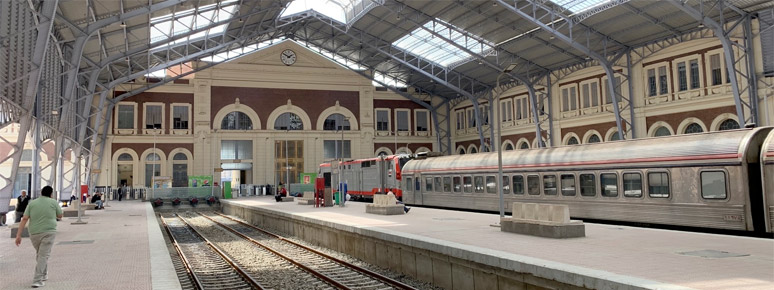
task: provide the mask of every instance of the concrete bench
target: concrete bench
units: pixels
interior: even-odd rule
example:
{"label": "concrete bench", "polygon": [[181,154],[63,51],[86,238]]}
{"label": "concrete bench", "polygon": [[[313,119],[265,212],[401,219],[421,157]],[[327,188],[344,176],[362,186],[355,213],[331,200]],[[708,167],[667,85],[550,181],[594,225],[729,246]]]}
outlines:
{"label": "concrete bench", "polygon": [[383,215],[393,215],[404,214],[404,206],[401,204],[397,204],[397,200],[392,192],[387,194],[374,194],[373,204],[366,204],[366,213],[376,214]]}
{"label": "concrete bench", "polygon": [[294,201],[294,197],[288,196],[281,198],[281,202],[290,202]]}
{"label": "concrete bench", "polygon": [[585,225],[580,221],[570,219],[569,208],[567,205],[543,204],[514,202],[512,205],[512,217],[501,218],[501,231],[545,237],[554,238],[564,238],[585,237]]}
{"label": "concrete bench", "polygon": [[300,205],[314,205],[315,200],[314,193],[315,192],[304,192],[302,197],[299,198],[298,203]]}

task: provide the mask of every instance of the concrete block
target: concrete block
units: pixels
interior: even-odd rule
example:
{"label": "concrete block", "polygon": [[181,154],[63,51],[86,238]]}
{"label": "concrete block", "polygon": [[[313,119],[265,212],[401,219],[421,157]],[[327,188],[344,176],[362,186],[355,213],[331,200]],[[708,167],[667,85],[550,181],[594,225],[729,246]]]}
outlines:
{"label": "concrete block", "polygon": [[416,254],[416,268],[417,274],[416,276],[419,280],[430,283],[433,283],[433,266],[432,259],[428,256],[420,254]]}
{"label": "concrete block", "polygon": [[401,272],[402,261],[401,258],[401,252],[400,248],[395,247],[391,246],[386,246],[387,258],[388,265],[390,269],[396,272]]}
{"label": "concrete block", "polygon": [[569,223],[570,221],[569,208],[567,205],[553,205],[553,209],[551,215],[550,221],[552,222],[563,223]]}
{"label": "concrete block", "polygon": [[538,204],[537,220],[542,221],[550,221],[552,208],[552,205],[548,204]]}
{"label": "concrete block", "polygon": [[283,197],[281,198],[281,202],[290,202],[294,201],[294,197],[286,196],[288,197]]}
{"label": "concrete block", "polygon": [[534,203],[525,203],[524,206],[524,212],[525,214],[524,219],[531,220],[537,220],[538,214],[538,204]]}
{"label": "concrete block", "polygon": [[[71,208],[73,209],[67,209],[63,210],[63,216],[66,217],[78,217],[78,211],[76,207]],[[81,210],[81,215],[84,216],[85,210],[85,209],[82,205]]]}
{"label": "concrete block", "polygon": [[463,290],[474,289],[474,270],[468,267],[458,264],[452,264],[452,281],[453,289],[458,290]]}
{"label": "concrete block", "polygon": [[474,272],[474,287],[468,289],[481,290],[494,289],[498,289],[498,277],[493,273],[486,272],[476,269]]}
{"label": "concrete block", "polygon": [[512,214],[513,218],[520,219],[524,219],[525,217],[525,207],[524,203],[520,202],[513,202],[512,207]]}
{"label": "concrete block", "polygon": [[436,286],[441,287],[445,289],[453,289],[452,280],[451,264],[446,260],[437,259],[433,258],[432,262],[433,284]]}
{"label": "concrete block", "polygon": [[380,206],[382,205],[366,204],[366,213],[382,215],[399,215],[405,213],[402,205],[397,204]]}
{"label": "concrete block", "polygon": [[582,222],[576,221],[564,224],[546,223],[538,223],[526,221],[503,221],[501,224],[501,231],[506,232],[551,238],[566,238],[585,237],[585,226]]}
{"label": "concrete block", "polygon": [[299,205],[314,205],[314,200],[312,199],[299,199],[298,202]]}

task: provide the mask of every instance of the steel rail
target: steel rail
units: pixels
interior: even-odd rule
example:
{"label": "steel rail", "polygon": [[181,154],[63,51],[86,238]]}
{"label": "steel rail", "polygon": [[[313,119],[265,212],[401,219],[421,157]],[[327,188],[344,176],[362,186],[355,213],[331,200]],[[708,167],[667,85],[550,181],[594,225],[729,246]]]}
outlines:
{"label": "steel rail", "polygon": [[181,257],[181,260],[195,285],[199,289],[204,289],[203,284],[195,273],[190,263],[185,255],[180,248],[177,241],[172,233],[172,232],[164,217],[160,213],[159,215],[161,221],[164,226],[164,228],[169,236],[170,241],[180,257]]}
{"label": "steel rail", "polygon": [[193,233],[201,239],[207,245],[222,257],[226,262],[232,266],[237,272],[252,288],[261,290],[266,289],[259,282],[255,280],[245,271],[231,259],[228,255],[223,252],[216,246],[207,239],[200,233],[182,217],[177,214],[174,215],[180,219],[183,223],[191,229]]}
{"label": "steel rail", "polygon": [[[388,284],[399,289],[410,290],[415,288],[393,279],[367,269],[355,265],[306,246],[287,239],[244,222],[220,213],[214,212],[216,214],[258,231],[276,238],[279,240],[286,242],[314,253],[341,264],[346,266],[356,271]],[[200,213],[199,214],[228,229],[234,232],[235,230],[218,222],[207,216]],[[246,237],[250,240],[253,241],[253,238]],[[238,233],[241,236],[245,236],[244,234]]]}

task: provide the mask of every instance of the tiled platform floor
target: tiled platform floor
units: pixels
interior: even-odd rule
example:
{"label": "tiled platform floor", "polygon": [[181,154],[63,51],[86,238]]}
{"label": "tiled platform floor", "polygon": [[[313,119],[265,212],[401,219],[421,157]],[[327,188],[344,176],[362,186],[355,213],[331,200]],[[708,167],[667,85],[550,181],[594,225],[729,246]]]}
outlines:
{"label": "tiled platform floor", "polygon": [[[290,214],[349,226],[373,229],[408,237],[424,239],[438,243],[510,259],[579,272],[593,272],[593,275],[634,281],[649,288],[674,289],[685,288],[706,289],[774,289],[774,240],[742,237],[594,224],[586,223],[586,238],[559,240],[506,233],[490,225],[498,223],[498,215],[422,208],[415,207],[407,215],[384,216],[365,213],[365,203],[349,202],[346,207],[315,208],[311,206],[292,203],[275,203],[272,197],[254,197],[226,201],[286,212]],[[724,252],[741,255],[736,257],[712,258],[685,255],[680,253],[706,250]]]}
{"label": "tiled platform floor", "polygon": [[[137,201],[110,201],[105,210],[88,210],[83,221],[89,222],[84,225],[72,225],[78,218],[65,218],[58,223],[58,231],[49,264],[49,279],[43,289],[71,290],[106,289],[179,289],[180,285],[175,274],[159,228],[156,222],[150,203]],[[33,278],[35,263],[35,255],[33,247],[28,238],[24,238],[20,247],[14,246],[14,239],[10,238],[10,227],[0,227],[0,289],[6,290],[21,289],[29,289]],[[8,219],[12,218],[13,214],[9,214]]]}

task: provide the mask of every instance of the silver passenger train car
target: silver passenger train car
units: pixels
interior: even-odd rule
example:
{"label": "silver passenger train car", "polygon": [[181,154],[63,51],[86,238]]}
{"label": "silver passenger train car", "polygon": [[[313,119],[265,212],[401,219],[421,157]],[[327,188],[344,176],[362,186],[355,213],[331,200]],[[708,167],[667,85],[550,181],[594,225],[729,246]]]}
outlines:
{"label": "silver passenger train car", "polygon": [[768,215],[768,224],[770,232],[774,232],[774,133],[771,133],[764,143],[763,148],[761,151],[761,160],[762,180],[764,192],[763,196],[766,214]]}
{"label": "silver passenger train car", "polygon": [[[510,212],[511,203],[515,201],[568,205],[572,218],[616,221],[744,231],[771,232],[774,221],[774,183],[774,137],[768,136],[773,128],[759,128],[632,140],[542,149],[503,151],[503,188],[506,211]],[[497,192],[497,153],[480,153],[469,155],[457,155],[409,161],[404,168],[403,197],[406,204],[491,211],[499,211],[499,198]],[[767,192],[765,197],[762,183],[766,184]],[[761,182],[763,171],[768,175]]]}

